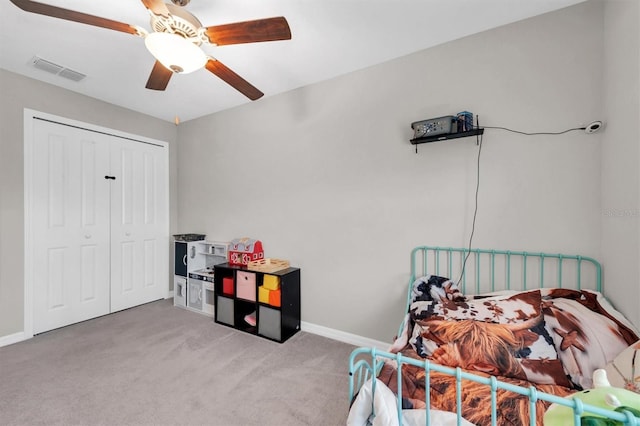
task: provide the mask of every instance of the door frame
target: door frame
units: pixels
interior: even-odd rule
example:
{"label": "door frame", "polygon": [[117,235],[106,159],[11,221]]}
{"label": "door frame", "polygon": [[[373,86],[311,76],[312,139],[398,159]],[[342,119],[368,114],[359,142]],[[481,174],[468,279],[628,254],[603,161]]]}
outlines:
{"label": "door frame", "polygon": [[[170,198],[169,193],[170,188],[169,167],[169,146],[168,142],[128,133],[43,112],[31,109],[24,108],[24,160],[24,186],[23,190],[24,202],[24,262],[23,266],[24,286],[24,332],[24,339],[32,338],[34,331],[33,293],[34,289],[33,274],[33,231],[31,230],[33,185],[32,178],[32,158],[34,150],[33,143],[33,122],[37,119],[113,136],[134,142],[156,145],[164,148],[165,154],[162,159],[165,163],[167,174],[165,183],[167,190],[166,205],[164,206],[168,218],[170,218]],[[171,280],[167,279],[167,286],[164,297],[169,299]],[[170,228],[170,219],[167,222],[165,233],[169,242]],[[167,262],[171,261],[168,257]]]}

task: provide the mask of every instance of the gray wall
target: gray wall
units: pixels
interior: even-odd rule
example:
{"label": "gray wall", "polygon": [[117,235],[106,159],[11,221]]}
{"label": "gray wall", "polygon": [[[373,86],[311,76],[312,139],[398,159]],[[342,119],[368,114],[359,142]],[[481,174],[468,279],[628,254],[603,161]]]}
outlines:
{"label": "gray wall", "polygon": [[[419,146],[417,155],[410,143],[412,121],[469,110],[480,115],[481,125],[500,126],[531,132],[559,131],[603,118],[603,4],[591,2],[478,34],[360,71],[181,125],[178,165],[180,231],[203,230],[210,238],[225,239],[247,236],[263,240],[267,257],[285,258],[302,268],[302,321],[389,342],[402,315],[411,248],[419,244],[467,246],[473,211],[478,148],[473,137]],[[599,257],[601,240],[601,146],[603,134],[588,135],[580,131],[558,136],[529,137],[487,128],[482,147],[479,207],[473,246],[573,253]],[[625,295],[612,294],[615,304]]]}
{"label": "gray wall", "polygon": [[[106,103],[0,69],[0,254],[0,337],[23,332],[24,280],[23,264],[24,260],[23,140],[23,110],[27,108],[168,142],[170,147],[170,174],[171,228],[175,229],[175,223],[177,215],[175,199],[176,195],[176,143],[177,131],[174,125],[157,119]],[[170,269],[167,264],[168,274]]]}
{"label": "gray wall", "polygon": [[604,102],[607,127],[603,134],[602,155],[602,259],[606,266],[605,272],[606,294],[612,294],[617,305],[636,325],[640,325],[640,249],[640,175],[639,171],[640,147],[640,2],[628,0],[607,2],[604,17],[605,32],[604,43]]}

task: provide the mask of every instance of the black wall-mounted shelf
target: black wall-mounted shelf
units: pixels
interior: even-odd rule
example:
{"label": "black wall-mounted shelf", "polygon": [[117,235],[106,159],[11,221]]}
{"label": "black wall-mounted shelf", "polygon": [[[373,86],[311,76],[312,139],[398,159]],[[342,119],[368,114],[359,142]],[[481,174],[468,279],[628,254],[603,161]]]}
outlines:
{"label": "black wall-mounted shelf", "polygon": [[476,136],[484,134],[484,128],[477,128],[467,131],[446,134],[442,134],[433,136],[429,136],[412,139],[410,141],[411,144],[416,145],[426,143],[441,141],[465,137]]}

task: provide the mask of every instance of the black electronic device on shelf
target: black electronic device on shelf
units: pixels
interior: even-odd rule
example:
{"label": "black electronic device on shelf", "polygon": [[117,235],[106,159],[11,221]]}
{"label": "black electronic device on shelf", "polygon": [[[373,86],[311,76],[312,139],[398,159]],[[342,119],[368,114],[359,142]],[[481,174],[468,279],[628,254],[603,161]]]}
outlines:
{"label": "black electronic device on shelf", "polygon": [[470,112],[464,111],[454,116],[451,115],[413,122],[410,127],[414,130],[414,136],[409,142],[414,145],[472,136],[481,136],[484,132],[484,128],[479,127],[479,122],[476,115],[476,125],[473,124],[473,116]]}

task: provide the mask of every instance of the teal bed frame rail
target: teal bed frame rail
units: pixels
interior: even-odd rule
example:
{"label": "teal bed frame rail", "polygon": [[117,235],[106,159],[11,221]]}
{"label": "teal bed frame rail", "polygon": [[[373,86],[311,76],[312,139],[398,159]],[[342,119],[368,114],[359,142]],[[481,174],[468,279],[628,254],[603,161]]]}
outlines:
{"label": "teal bed frame rail", "polygon": [[[602,293],[602,267],[598,261],[590,257],[577,255],[555,254],[535,252],[485,249],[476,249],[430,246],[418,246],[411,251],[411,273],[407,293],[405,312],[408,312],[412,297],[412,283],[418,278],[430,275],[444,276],[456,282],[464,294],[476,294],[493,292],[503,290],[523,290],[548,287],[595,290]],[[401,323],[398,334],[402,333],[403,325]]]}
{"label": "teal bed frame rail", "polygon": [[[476,291],[480,289],[480,284],[482,265],[487,265],[490,279],[490,291],[498,290],[499,264],[504,265],[504,289],[511,289],[513,284],[517,280],[517,290],[525,290],[529,288],[541,288],[545,286],[545,279],[554,278],[545,273],[545,266],[552,267],[556,275],[555,280],[552,284],[558,287],[565,287],[569,278],[567,273],[569,268],[573,268],[574,272],[569,288],[580,289],[586,286],[581,277],[587,263],[594,268],[595,276],[595,281],[585,287],[601,292],[602,288],[602,275],[600,263],[594,259],[586,256],[515,251],[475,249],[429,246],[420,246],[413,249],[411,253],[411,282],[421,276],[446,274],[446,276],[453,279],[458,271],[455,267],[456,257],[473,261],[475,266],[473,275]],[[538,282],[531,283],[531,268],[537,268]],[[464,287],[467,283],[468,272],[467,265],[461,280]],[[516,262],[520,268],[520,275],[515,270]],[[446,269],[441,268],[443,261],[446,265]],[[481,261],[487,260],[486,264]],[[428,268],[433,265],[433,269]]]}
{"label": "teal bed frame rail", "polygon": [[[398,372],[405,365],[411,365],[425,369],[425,387],[426,393],[425,400],[427,413],[426,418],[426,426],[432,425],[430,414],[430,372],[434,371],[446,374],[456,378],[456,407],[457,425],[461,426],[462,416],[462,380],[470,380],[487,386],[487,392],[491,392],[491,426],[496,426],[498,417],[496,402],[497,398],[497,391],[501,389],[528,397],[529,401],[529,426],[536,426],[536,401],[545,401],[569,407],[574,413],[574,425],[581,425],[580,417],[584,413],[596,415],[619,422],[624,425],[640,426],[640,418],[635,417],[630,411],[618,412],[605,409],[584,403],[580,400],[561,397],[539,391],[533,386],[527,388],[499,381],[494,376],[484,377],[465,372],[460,368],[451,368],[432,363],[428,360],[420,361],[397,354],[393,354],[372,348],[358,348],[351,353],[349,361],[350,384],[349,388],[350,402],[354,397],[356,392],[370,379],[374,377],[373,371],[379,371],[385,359],[396,361]],[[402,426],[402,376],[398,374],[397,388],[399,389],[396,402],[398,421]],[[375,393],[376,381],[371,381],[372,393]]]}
{"label": "teal bed frame rail", "polygon": [[[594,290],[602,293],[602,269],[600,263],[594,259],[586,256],[513,251],[427,246],[418,246],[411,251],[411,273],[408,285],[406,309],[408,313],[412,297],[412,284],[418,278],[429,275],[437,275],[449,278],[458,284],[464,294],[492,292],[504,290],[522,290],[547,287]],[[353,401],[358,390],[370,379],[376,377],[385,359],[395,361],[399,372],[403,364],[412,365],[426,369],[425,381],[427,414],[430,407],[429,371],[435,371],[456,377],[456,394],[458,425],[461,424],[461,406],[462,378],[487,385],[487,392],[491,392],[492,426],[497,424],[496,392],[499,388],[529,397],[530,403],[530,424],[535,426],[536,412],[535,402],[541,400],[566,406],[573,410],[575,424],[580,425],[579,417],[582,413],[587,412],[617,421],[625,425],[640,425],[640,419],[627,412],[622,413],[587,405],[578,400],[568,399],[538,391],[533,387],[526,388],[498,381],[495,377],[488,378],[464,372],[459,368],[451,368],[432,363],[428,360],[422,361],[372,348],[358,348],[352,352],[349,361],[349,400]],[[397,411],[399,423],[402,424],[402,394],[401,375],[398,375]],[[375,392],[376,380],[371,380],[372,392]],[[430,415],[426,415],[426,425],[430,426]],[[404,322],[400,326],[398,335],[402,334]]]}

